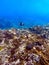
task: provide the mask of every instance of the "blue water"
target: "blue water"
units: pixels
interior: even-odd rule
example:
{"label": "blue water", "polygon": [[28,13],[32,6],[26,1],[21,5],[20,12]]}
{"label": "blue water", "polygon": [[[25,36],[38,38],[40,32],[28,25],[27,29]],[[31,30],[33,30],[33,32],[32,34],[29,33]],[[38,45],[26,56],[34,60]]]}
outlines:
{"label": "blue water", "polygon": [[[46,22],[46,20],[42,20],[41,18],[41,20],[37,18],[38,19],[34,18],[26,17],[28,18],[24,17],[19,18],[21,17],[15,18],[13,20],[13,16],[12,18],[7,17],[9,18],[6,17],[5,18],[1,18],[0,21],[0,29],[4,29],[17,28],[28,28],[38,25],[43,26],[48,24],[49,23],[48,19]],[[25,25],[21,26],[20,26],[20,22],[21,22]]]}
{"label": "blue water", "polygon": [[[27,28],[31,27],[35,25],[41,25],[41,26],[45,25],[49,23],[49,0],[0,0],[0,29],[4,29],[15,28]],[[19,24],[20,22],[24,23],[24,26],[20,26]]]}

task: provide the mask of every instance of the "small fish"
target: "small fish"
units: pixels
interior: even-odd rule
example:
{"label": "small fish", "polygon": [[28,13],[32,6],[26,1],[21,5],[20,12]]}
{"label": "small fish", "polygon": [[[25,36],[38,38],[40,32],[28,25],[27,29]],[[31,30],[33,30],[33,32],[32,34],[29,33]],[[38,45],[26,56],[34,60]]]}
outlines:
{"label": "small fish", "polygon": [[24,23],[22,22],[19,23],[20,26],[24,26]]}

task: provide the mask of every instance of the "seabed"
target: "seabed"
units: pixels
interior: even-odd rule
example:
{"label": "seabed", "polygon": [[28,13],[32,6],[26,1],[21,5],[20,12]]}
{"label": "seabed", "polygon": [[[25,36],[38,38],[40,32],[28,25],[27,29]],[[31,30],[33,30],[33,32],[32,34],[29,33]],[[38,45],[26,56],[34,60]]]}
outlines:
{"label": "seabed", "polygon": [[36,26],[26,29],[14,29],[14,28],[6,30],[0,30],[0,65],[49,65],[49,27],[47,26],[42,26],[44,27],[40,26]]}

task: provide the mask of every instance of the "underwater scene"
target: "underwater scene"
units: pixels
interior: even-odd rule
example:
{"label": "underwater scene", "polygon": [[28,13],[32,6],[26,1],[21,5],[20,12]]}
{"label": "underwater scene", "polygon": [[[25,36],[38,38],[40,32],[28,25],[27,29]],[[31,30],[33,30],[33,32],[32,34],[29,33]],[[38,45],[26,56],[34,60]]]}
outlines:
{"label": "underwater scene", "polygon": [[49,0],[0,0],[0,65],[49,65]]}

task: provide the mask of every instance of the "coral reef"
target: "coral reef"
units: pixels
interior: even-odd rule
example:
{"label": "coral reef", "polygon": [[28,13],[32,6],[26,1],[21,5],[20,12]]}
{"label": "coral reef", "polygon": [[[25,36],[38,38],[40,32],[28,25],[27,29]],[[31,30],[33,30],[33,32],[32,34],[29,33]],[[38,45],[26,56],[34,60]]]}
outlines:
{"label": "coral reef", "polygon": [[49,65],[49,28],[45,27],[35,26],[37,27],[26,29],[27,30],[23,29],[22,30],[18,29],[14,29],[4,30],[0,30],[0,65]]}

